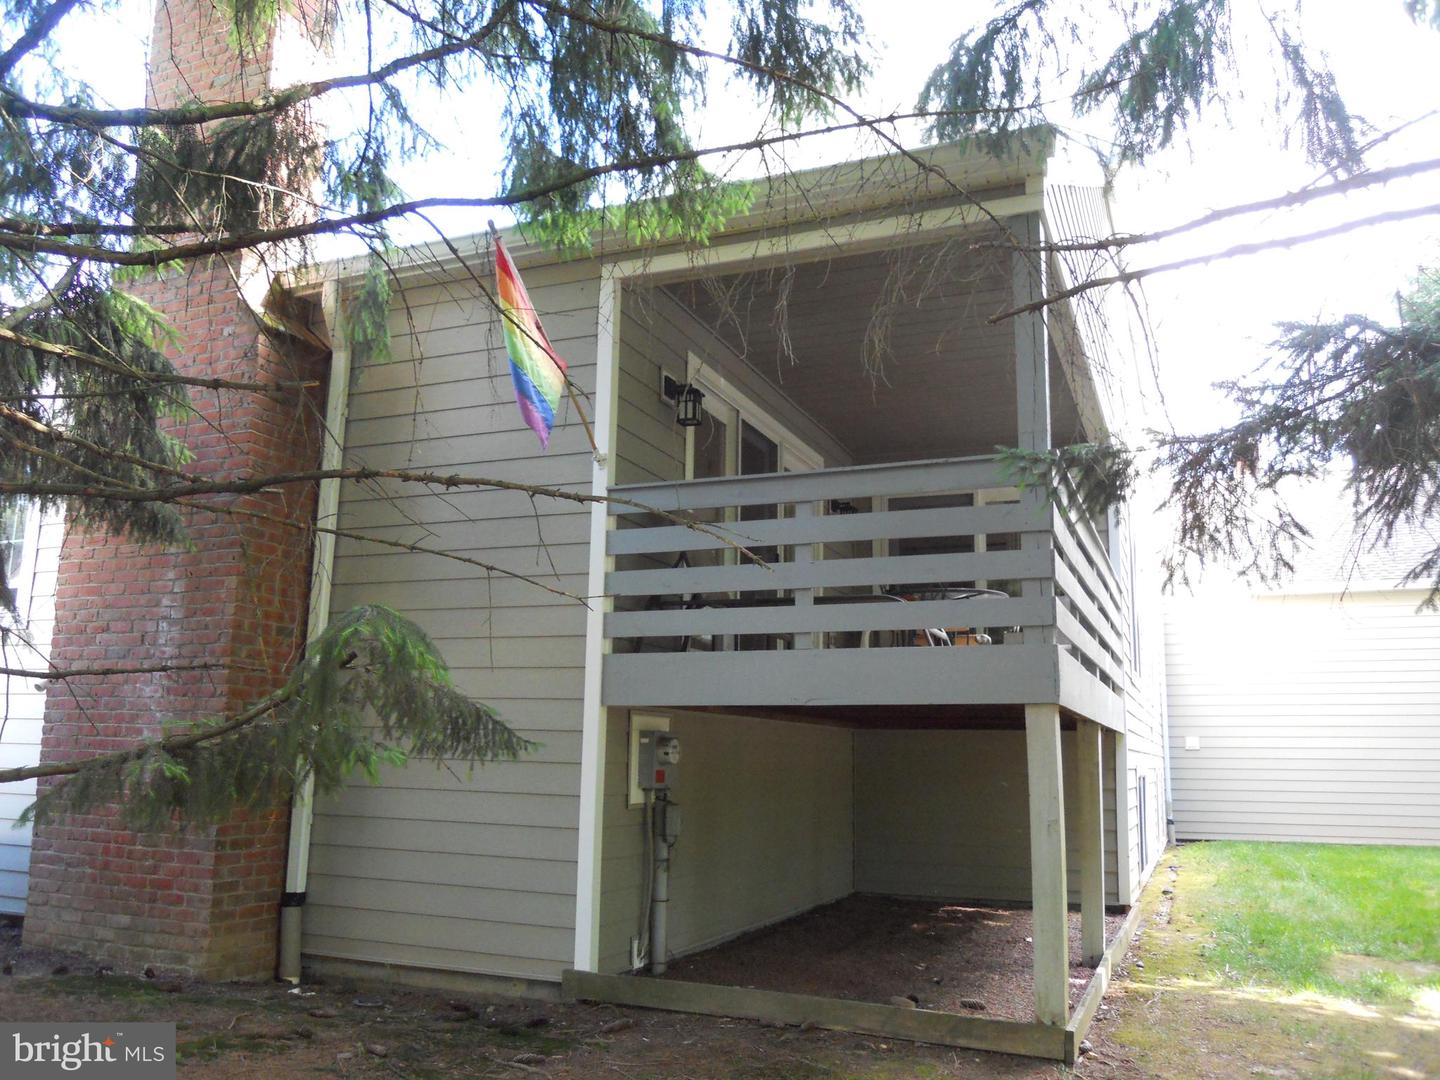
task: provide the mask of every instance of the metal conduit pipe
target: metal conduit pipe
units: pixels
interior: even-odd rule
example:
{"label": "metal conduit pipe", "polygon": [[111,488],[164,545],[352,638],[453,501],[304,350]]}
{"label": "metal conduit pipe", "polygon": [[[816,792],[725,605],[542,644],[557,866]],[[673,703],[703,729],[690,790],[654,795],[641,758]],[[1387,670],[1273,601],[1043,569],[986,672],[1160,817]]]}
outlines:
{"label": "metal conduit pipe", "polygon": [[653,819],[654,853],[653,879],[650,914],[650,972],[655,975],[665,974],[668,964],[668,892],[671,849],[679,833],[679,807],[661,791],[656,794]]}

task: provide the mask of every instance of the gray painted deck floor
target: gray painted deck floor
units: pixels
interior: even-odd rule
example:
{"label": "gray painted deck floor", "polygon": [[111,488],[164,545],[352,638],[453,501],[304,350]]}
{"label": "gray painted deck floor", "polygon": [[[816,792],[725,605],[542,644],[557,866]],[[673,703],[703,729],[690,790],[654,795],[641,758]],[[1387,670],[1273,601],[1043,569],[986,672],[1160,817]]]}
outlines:
{"label": "gray painted deck floor", "polygon": [[[946,901],[854,895],[673,962],[663,978],[882,1003],[909,996],[925,1009],[1017,1021],[1034,1021],[1029,909]],[[1071,962],[1070,997],[1072,1009],[1088,985],[1094,970],[1080,963],[1080,914],[1070,913]],[[1107,915],[1107,944],[1112,941],[1125,916]]]}

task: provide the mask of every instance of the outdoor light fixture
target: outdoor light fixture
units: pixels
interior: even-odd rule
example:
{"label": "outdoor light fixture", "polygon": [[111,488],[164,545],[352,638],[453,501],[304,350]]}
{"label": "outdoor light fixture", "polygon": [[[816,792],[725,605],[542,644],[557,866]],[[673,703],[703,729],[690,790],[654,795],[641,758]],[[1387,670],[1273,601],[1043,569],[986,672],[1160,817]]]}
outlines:
{"label": "outdoor light fixture", "polygon": [[677,421],[683,427],[695,427],[701,424],[703,416],[703,408],[702,404],[704,393],[691,383],[684,388],[677,403]]}
{"label": "outdoor light fixture", "polygon": [[696,385],[681,383],[666,374],[662,380],[662,396],[676,405],[676,419],[681,427],[697,427],[702,423],[704,394]]}

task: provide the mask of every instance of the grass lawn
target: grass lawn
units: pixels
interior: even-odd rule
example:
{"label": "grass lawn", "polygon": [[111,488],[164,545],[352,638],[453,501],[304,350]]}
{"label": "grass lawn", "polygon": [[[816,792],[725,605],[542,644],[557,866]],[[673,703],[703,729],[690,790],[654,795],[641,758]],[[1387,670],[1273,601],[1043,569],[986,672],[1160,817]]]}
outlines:
{"label": "grass lawn", "polygon": [[1364,1002],[1405,1002],[1424,989],[1440,991],[1440,848],[1210,842],[1181,849],[1192,875],[1192,901],[1216,937],[1207,957],[1209,967],[1221,974],[1290,991],[1314,990]]}
{"label": "grass lawn", "polygon": [[1115,1022],[1104,1025],[1107,1041],[1138,1074],[1184,1080],[1191,1078],[1267,1076],[1325,1078],[1329,1080],[1440,1080],[1440,848],[1212,842],[1187,845],[1167,852],[1143,902],[1147,919],[1126,977],[1118,983]]}

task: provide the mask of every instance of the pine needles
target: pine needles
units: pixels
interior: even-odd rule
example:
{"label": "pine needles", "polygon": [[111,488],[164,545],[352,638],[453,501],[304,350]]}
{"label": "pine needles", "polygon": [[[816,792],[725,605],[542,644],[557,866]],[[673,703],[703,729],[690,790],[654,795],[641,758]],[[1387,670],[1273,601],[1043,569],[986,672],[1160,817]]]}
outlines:
{"label": "pine needles", "polygon": [[401,767],[413,758],[433,760],[439,768],[456,759],[469,769],[488,762],[514,760],[538,746],[515,733],[489,706],[473,701],[455,687],[448,668],[433,643],[419,627],[387,607],[368,604],[340,614],[311,645],[307,655],[283,687],[236,716],[177,723],[160,738],[80,763],[74,773],[46,786],[22,819],[43,822],[59,815],[115,804],[126,827],[138,831],[221,822],[238,809],[265,811],[280,805],[294,786],[313,774],[317,792],[334,792],[357,772],[378,783],[385,767]]}

